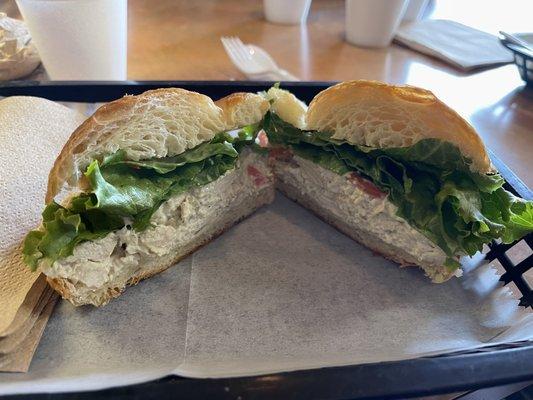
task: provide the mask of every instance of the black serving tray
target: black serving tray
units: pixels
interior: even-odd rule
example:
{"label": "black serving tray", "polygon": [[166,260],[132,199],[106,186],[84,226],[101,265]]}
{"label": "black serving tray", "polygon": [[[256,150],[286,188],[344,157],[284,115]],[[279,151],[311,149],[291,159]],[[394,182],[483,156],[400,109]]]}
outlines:
{"label": "black serving tray", "polygon": [[[168,399],[172,398],[195,399],[264,399],[277,398],[300,399],[325,399],[400,398],[466,391],[487,387],[533,380],[533,340],[486,347],[470,351],[457,352],[408,360],[315,369],[250,377],[218,379],[195,379],[172,376],[141,384],[92,392],[6,396],[15,399],[114,399],[139,398]],[[179,87],[200,92],[216,99],[238,91],[258,92],[269,88],[273,82],[207,81],[137,81],[115,82],[42,82],[21,81],[0,84],[0,97],[19,95],[43,97],[54,101],[104,102],[116,99],[126,94],[138,94],[150,89],[165,87]],[[512,265],[504,253],[513,245],[493,244],[488,256],[492,259],[498,258],[507,271],[503,278],[504,284],[512,281],[522,290],[522,305],[531,306],[532,298],[531,288],[522,276],[533,264],[533,257],[529,257],[517,266]],[[506,181],[506,189],[528,200],[533,200],[533,192],[491,152],[491,159]],[[335,82],[286,82],[280,86],[288,89],[305,102],[309,102],[316,94]],[[533,249],[533,235],[529,235],[525,240]]]}

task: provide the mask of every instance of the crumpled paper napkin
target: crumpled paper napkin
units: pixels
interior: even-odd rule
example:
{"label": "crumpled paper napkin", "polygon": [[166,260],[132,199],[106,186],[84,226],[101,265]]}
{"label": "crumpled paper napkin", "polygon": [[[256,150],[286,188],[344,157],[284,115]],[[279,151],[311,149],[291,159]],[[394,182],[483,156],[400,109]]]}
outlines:
{"label": "crumpled paper napkin", "polygon": [[23,77],[35,70],[40,63],[40,59],[36,49],[31,40],[30,34],[26,26],[23,21],[10,18],[4,13],[0,13],[0,80],[11,80]]}

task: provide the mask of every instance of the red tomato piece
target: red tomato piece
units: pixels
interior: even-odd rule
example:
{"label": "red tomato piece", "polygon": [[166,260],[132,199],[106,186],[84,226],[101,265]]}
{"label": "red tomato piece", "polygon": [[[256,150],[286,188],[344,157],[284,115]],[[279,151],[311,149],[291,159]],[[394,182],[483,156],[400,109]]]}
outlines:
{"label": "red tomato piece", "polygon": [[268,138],[264,130],[262,130],[258,133],[257,137],[259,142],[259,146],[262,147],[267,147],[269,142],[268,143]]}
{"label": "red tomato piece", "polygon": [[262,186],[267,183],[267,178],[255,167],[251,165],[250,165],[248,166],[247,167],[247,172],[250,177],[251,177],[253,182],[256,187],[258,187]]}
{"label": "red tomato piece", "polygon": [[384,192],[383,192],[369,180],[364,178],[356,172],[352,172],[348,175],[347,179],[353,184],[366,193],[375,198],[383,198],[388,195]]}

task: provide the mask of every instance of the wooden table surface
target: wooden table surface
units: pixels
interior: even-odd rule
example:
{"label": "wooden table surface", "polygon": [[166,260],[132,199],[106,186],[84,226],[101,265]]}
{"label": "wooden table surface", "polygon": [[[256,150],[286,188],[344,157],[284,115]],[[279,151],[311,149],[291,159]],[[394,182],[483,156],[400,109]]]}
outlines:
{"label": "wooden table surface", "polygon": [[[489,148],[517,173],[528,186],[533,187],[532,157],[533,149],[533,89],[525,89],[514,64],[471,73],[464,73],[439,61],[395,44],[385,49],[366,49],[353,46],[344,41],[344,0],[314,0],[307,24],[302,26],[279,25],[266,22],[262,15],[262,2],[258,0],[203,0],[199,1],[179,0],[129,0],[128,74],[130,79],[149,80],[241,80],[246,78],[232,64],[226,55],[219,40],[221,36],[238,36],[245,42],[253,43],[266,49],[280,65],[301,79],[326,81],[358,79],[374,79],[392,83],[405,83],[429,89],[466,118],[475,126]],[[436,0],[430,17],[453,19],[493,33],[501,29],[513,32],[533,31],[533,0],[508,0],[504,2],[477,0],[462,2],[455,0]],[[12,2],[7,8],[8,15],[17,16],[16,8]]]}
{"label": "wooden table surface", "polygon": [[[533,89],[525,89],[514,65],[470,73],[464,73],[444,63],[395,44],[385,49],[368,49],[355,47],[344,41],[344,0],[314,0],[307,24],[301,27],[268,23],[262,18],[262,1],[238,0],[217,0],[189,1],[161,0],[157,1],[129,0],[129,76],[133,79],[241,80],[247,78],[235,68],[226,55],[218,39],[222,36],[238,36],[246,43],[253,43],[266,49],[281,66],[301,79],[325,81],[359,79],[374,79],[392,83],[405,83],[430,89],[439,97],[471,122],[482,136],[485,142],[529,187],[533,187]],[[469,0],[469,5],[457,10],[457,0],[437,0],[431,18],[450,18],[493,33],[503,29],[513,32],[533,31],[533,0],[494,2]]]}

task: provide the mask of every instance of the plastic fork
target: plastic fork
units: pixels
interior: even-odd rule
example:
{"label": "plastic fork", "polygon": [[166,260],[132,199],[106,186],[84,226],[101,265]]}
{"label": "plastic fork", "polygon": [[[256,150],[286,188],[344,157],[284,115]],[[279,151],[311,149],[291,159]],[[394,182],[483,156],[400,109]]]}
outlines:
{"label": "plastic fork", "polygon": [[236,67],[247,76],[253,79],[282,80],[283,81],[298,81],[299,79],[285,70],[281,69],[267,52],[263,49],[257,46],[244,44],[238,37],[222,37],[221,41],[228,55]]}

